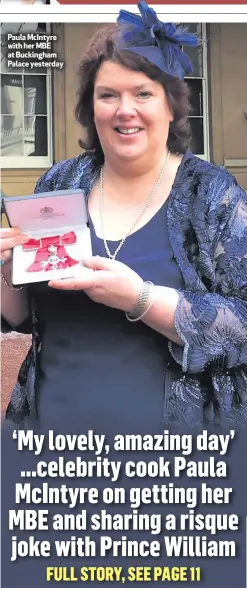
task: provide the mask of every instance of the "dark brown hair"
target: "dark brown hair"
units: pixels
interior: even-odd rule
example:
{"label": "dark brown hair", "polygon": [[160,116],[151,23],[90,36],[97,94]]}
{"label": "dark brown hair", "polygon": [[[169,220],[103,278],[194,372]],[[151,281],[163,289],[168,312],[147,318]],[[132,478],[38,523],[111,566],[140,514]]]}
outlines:
{"label": "dark brown hair", "polygon": [[169,75],[165,73],[142,56],[126,50],[122,51],[117,48],[114,42],[117,30],[117,25],[108,25],[99,29],[91,41],[87,51],[83,57],[79,67],[79,79],[78,100],[75,111],[76,119],[85,129],[86,133],[86,137],[85,141],[79,140],[80,146],[88,151],[93,151],[99,164],[104,161],[104,156],[94,122],[93,96],[95,79],[99,68],[103,61],[110,60],[126,67],[131,70],[143,73],[152,80],[160,83],[165,92],[169,106],[175,119],[170,123],[168,140],[167,144],[169,150],[173,153],[185,153],[189,146],[191,137],[191,133],[188,118],[190,109],[189,100],[189,89],[187,83],[175,77]]}

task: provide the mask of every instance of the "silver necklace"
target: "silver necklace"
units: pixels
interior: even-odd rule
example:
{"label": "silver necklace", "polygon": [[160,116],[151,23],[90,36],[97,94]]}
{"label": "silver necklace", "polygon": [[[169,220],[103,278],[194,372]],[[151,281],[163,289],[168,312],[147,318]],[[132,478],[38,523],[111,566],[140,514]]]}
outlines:
{"label": "silver necklace", "polygon": [[104,202],[103,193],[103,166],[101,167],[100,172],[100,210],[101,226],[102,236],[104,244],[105,250],[109,258],[115,260],[118,253],[125,242],[143,215],[155,193],[159,187],[161,182],[169,160],[170,152],[168,151],[162,168],[155,185],[143,206],[138,216],[128,231],[121,240],[114,254],[110,252],[107,242],[105,238],[104,227],[104,209],[103,200]]}

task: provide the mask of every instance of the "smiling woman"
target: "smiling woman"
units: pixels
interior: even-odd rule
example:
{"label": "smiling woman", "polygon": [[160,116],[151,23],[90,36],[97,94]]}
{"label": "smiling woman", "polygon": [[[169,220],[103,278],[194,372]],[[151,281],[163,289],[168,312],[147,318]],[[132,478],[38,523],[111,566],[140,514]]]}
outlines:
{"label": "smiling woman", "polygon": [[[154,150],[164,152],[164,145],[167,141],[169,130],[169,125],[173,119],[172,113],[167,101],[165,93],[160,83],[151,80],[143,73],[138,73],[114,62],[105,61],[100,68],[95,79],[94,94],[94,121],[98,137],[102,137],[101,148],[103,154],[108,149],[109,157],[114,159],[122,157],[125,162],[128,158],[134,166],[136,158],[140,158],[142,153],[147,158],[148,150],[154,154]],[[108,84],[116,79],[114,88],[110,89]],[[158,128],[163,132],[157,135]]]}
{"label": "smiling woman", "polygon": [[191,72],[191,62],[181,47],[197,45],[197,38],[185,29],[159,21],[155,12],[140,1],[140,17],[121,10],[117,25],[101,28],[92,40],[79,68],[79,86],[76,116],[87,137],[79,143],[85,151],[76,158],[55,164],[37,183],[36,192],[83,188],[88,205],[93,257],[85,262],[80,277],[47,283],[36,283],[19,292],[9,291],[11,248],[29,238],[19,236],[18,229],[2,230],[1,251],[3,262],[3,312],[6,330],[33,331],[32,347],[22,368],[7,411],[7,420],[20,423],[38,420],[43,429],[71,432],[104,431],[110,438],[118,433],[127,434],[161,433],[165,424],[192,428],[214,420],[247,425],[247,230],[247,195],[227,170],[196,158],[190,151],[189,92],[184,76]]}
{"label": "smiling woman", "polygon": [[[87,140],[80,142],[81,146],[87,150],[93,149],[99,162],[104,161],[104,151],[101,137],[98,132],[98,125],[107,125],[107,117],[109,129],[109,118],[112,117],[112,124],[114,129],[114,114],[127,120],[127,123],[120,128],[130,129],[130,124],[138,122],[137,115],[146,117],[148,128],[152,125],[152,139],[149,132],[149,138],[152,142],[152,147],[157,149],[157,141],[161,144],[162,154],[167,141],[167,147],[174,153],[184,153],[187,149],[191,135],[188,117],[190,111],[188,86],[184,81],[157,68],[141,55],[125,51],[120,51],[114,42],[115,28],[110,26],[106,29],[100,29],[96,35],[88,53],[84,56],[81,68],[80,85],[76,110],[76,117],[79,122],[87,131]],[[104,52],[104,59],[99,68],[99,59],[93,59],[93,52],[96,45],[98,53]],[[152,153],[150,148],[148,156]],[[138,111],[135,116],[135,108]]]}

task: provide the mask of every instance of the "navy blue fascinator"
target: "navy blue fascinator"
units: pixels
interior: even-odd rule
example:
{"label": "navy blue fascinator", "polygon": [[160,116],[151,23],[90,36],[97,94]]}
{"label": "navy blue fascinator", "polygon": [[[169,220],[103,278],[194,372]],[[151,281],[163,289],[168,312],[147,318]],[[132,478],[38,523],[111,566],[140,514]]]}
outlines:
{"label": "navy blue fascinator", "polygon": [[117,45],[120,50],[127,50],[143,56],[152,63],[163,71],[173,76],[183,79],[185,75],[191,73],[193,69],[190,59],[182,49],[182,46],[194,46],[198,45],[198,39],[196,35],[189,33],[187,28],[170,23],[164,23],[159,20],[155,11],[147,5],[145,1],[142,0],[137,4],[140,14],[139,16],[124,10],[120,10],[117,21],[119,28],[117,39]]}

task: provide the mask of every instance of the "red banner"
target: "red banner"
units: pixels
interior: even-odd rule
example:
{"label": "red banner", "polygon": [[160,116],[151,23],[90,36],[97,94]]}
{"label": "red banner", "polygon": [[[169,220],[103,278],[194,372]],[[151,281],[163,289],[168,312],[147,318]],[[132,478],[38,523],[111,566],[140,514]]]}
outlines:
{"label": "red banner", "polygon": [[[202,5],[231,5],[235,7],[237,3],[237,5],[247,5],[247,0],[239,0],[235,3],[230,0],[207,0],[198,2],[198,0],[173,0],[172,2],[163,0],[151,0],[150,5],[170,5],[168,6],[176,5],[196,5],[199,7]],[[103,5],[101,6],[110,5],[120,5],[119,1],[115,0],[107,0],[107,2],[104,0],[97,0],[88,2],[88,0],[57,0],[60,4],[67,5]],[[125,5],[129,5],[136,6],[136,3],[132,0],[124,0],[122,3]]]}

